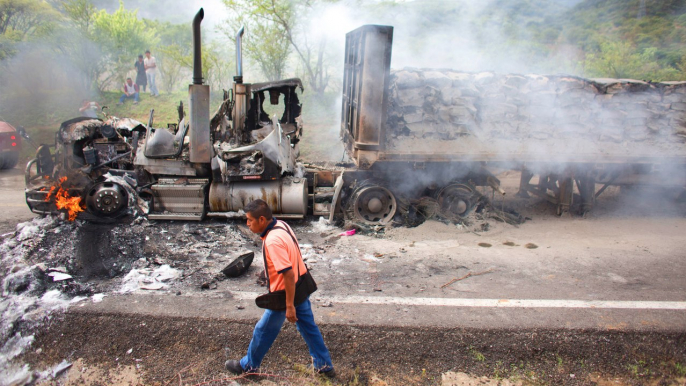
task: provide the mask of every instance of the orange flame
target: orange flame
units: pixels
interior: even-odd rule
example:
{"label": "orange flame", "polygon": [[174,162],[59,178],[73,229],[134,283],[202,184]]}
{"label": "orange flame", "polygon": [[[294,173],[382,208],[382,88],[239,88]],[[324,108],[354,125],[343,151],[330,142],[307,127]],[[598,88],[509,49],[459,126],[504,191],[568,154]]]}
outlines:
{"label": "orange flame", "polygon": [[55,204],[58,210],[66,209],[68,214],[68,221],[74,221],[79,213],[85,211],[81,206],[81,198],[77,196],[73,197],[69,195],[68,191],[61,186],[67,180],[67,176],[60,178],[59,182],[51,187],[44,201],[48,202],[52,198],[54,193]]}

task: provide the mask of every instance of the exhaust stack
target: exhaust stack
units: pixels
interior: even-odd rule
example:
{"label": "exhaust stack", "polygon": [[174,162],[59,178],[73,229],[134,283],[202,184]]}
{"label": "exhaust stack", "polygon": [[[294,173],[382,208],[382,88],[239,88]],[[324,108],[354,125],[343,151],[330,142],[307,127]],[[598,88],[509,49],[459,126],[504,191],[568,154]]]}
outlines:
{"label": "exhaust stack", "polygon": [[235,143],[242,143],[244,135],[245,118],[247,114],[248,106],[249,85],[243,84],[242,61],[242,37],[244,33],[244,27],[242,26],[236,34],[236,74],[234,77],[234,90],[235,102],[232,116],[233,126],[233,136]]}
{"label": "exhaust stack", "polygon": [[201,47],[201,35],[200,24],[204,16],[204,10],[201,8],[194,18],[192,26],[193,34],[193,84],[189,85],[190,112],[189,127],[190,142],[189,146],[190,154],[190,162],[195,163],[210,163],[212,156],[212,152],[210,136],[210,91],[208,85],[203,85],[202,70]]}
{"label": "exhaust stack", "polygon": [[194,18],[192,24],[193,50],[193,84],[202,84],[203,80],[202,75],[202,68],[201,45],[201,33],[200,24],[204,17],[204,11],[202,7]]}
{"label": "exhaust stack", "polygon": [[239,30],[236,35],[236,76],[234,76],[234,83],[242,83],[243,74],[242,71],[242,37],[244,33],[244,25]]}

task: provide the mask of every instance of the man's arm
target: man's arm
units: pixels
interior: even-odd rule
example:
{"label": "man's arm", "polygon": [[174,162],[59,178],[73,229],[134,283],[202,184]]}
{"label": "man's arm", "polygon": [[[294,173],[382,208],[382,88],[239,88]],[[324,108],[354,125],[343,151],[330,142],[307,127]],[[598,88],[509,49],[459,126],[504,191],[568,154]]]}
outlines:
{"label": "man's arm", "polygon": [[289,322],[294,323],[298,320],[296,316],[296,313],[294,304],[295,286],[296,281],[295,276],[293,269],[289,269],[288,271],[282,273],[284,280],[285,289],[286,297],[286,317]]}

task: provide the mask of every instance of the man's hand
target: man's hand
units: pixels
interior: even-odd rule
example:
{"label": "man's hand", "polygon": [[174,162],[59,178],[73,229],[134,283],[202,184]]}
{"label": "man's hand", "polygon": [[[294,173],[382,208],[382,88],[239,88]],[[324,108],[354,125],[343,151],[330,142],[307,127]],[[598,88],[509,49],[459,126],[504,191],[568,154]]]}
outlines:
{"label": "man's hand", "polygon": [[287,305],[286,312],[286,317],[288,321],[292,323],[296,323],[298,319],[297,319],[295,307],[291,304],[292,305]]}

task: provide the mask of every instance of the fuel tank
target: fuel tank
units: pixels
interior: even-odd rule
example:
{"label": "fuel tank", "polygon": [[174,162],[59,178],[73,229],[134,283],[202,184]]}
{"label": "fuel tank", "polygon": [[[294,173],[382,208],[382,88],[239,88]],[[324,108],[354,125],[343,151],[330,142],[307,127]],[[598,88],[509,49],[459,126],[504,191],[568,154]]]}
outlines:
{"label": "fuel tank", "polygon": [[304,218],[307,212],[307,180],[303,178],[287,177],[281,180],[267,181],[240,181],[224,183],[220,182],[211,183],[209,194],[209,207],[211,213],[234,212],[241,210],[252,200],[261,199],[268,203],[273,213],[278,216],[288,218]]}

